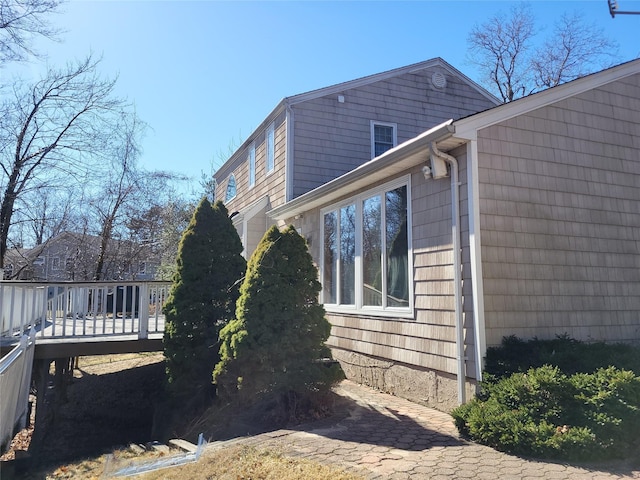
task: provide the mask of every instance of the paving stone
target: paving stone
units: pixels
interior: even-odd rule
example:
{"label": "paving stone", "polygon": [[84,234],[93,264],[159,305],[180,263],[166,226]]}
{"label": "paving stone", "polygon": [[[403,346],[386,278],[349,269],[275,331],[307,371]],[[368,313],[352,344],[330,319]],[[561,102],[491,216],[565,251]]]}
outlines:
{"label": "paving stone", "polygon": [[539,479],[562,480],[587,480],[640,479],[640,471],[621,470],[616,473],[516,457],[460,438],[450,415],[345,381],[337,388],[336,392],[350,400],[351,415],[333,425],[308,432],[287,430],[282,430],[238,440],[241,444],[278,448],[286,454],[342,467],[362,475],[368,480],[450,480],[472,478],[479,480],[535,480]]}

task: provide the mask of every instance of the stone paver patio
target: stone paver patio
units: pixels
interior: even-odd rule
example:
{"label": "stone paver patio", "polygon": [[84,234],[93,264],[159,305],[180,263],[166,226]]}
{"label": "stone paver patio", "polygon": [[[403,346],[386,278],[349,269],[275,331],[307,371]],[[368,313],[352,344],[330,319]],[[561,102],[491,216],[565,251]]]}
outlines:
{"label": "stone paver patio", "polygon": [[307,458],[323,463],[335,465],[360,474],[369,480],[424,479],[434,480],[469,479],[534,479],[583,480],[640,478],[640,470],[618,465],[603,467],[584,467],[526,459],[496,451],[490,448],[461,439],[449,415],[391,395],[381,393],[345,380],[335,390],[344,400],[348,414],[330,424],[320,424],[308,430],[280,430],[249,437],[239,442],[264,448],[277,448],[286,455]]}

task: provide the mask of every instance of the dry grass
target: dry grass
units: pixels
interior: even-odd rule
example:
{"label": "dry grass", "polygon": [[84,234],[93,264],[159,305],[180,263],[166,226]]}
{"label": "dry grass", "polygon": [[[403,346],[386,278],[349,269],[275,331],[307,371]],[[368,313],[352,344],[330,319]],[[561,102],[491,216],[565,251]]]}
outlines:
{"label": "dry grass", "polygon": [[122,367],[119,366],[125,362],[131,362],[126,364],[126,368],[133,368],[140,365],[154,362],[155,361],[162,361],[164,357],[162,352],[145,352],[141,353],[116,354],[93,356],[84,356],[79,358],[79,368],[84,370],[87,367],[110,364],[111,365],[110,370],[117,371]]}
{"label": "dry grass", "polygon": [[[365,477],[334,467],[307,460],[288,457],[277,451],[244,446],[236,446],[209,452],[205,452],[197,462],[177,467],[163,469],[134,477],[141,480],[202,480],[207,479],[226,480],[361,480]],[[107,455],[59,467],[52,471],[42,473],[38,478],[44,478],[48,480],[73,479],[82,479],[97,480],[103,478]],[[145,463],[161,457],[160,453],[148,453],[137,457],[129,450],[113,452],[118,465],[128,465],[132,463]]]}

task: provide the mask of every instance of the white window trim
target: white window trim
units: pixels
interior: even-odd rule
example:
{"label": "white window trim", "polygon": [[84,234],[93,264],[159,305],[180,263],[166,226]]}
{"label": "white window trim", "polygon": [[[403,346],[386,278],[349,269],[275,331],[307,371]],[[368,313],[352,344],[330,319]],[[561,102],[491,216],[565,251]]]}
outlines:
{"label": "white window trim", "polygon": [[[275,141],[276,143],[275,134],[275,123],[271,123],[267,128],[265,132],[265,170],[267,175],[273,173],[275,170]],[[272,154],[272,164],[269,163],[270,151]],[[269,141],[269,137],[272,133],[273,139],[271,143]]]}
{"label": "white window trim", "polygon": [[[355,204],[356,208],[356,248],[355,271],[355,295],[356,301],[355,305],[324,304],[324,287],[320,293],[320,300],[323,304],[326,311],[330,313],[339,313],[352,314],[357,313],[375,316],[411,319],[415,319],[414,306],[414,282],[413,267],[411,189],[411,175],[406,175],[344,200],[321,209],[320,214],[320,246],[319,277],[322,283],[324,279],[324,215],[329,212],[338,210],[342,207]],[[409,306],[404,308],[394,307],[366,306],[362,305],[363,298],[362,289],[362,201],[376,194],[380,194],[403,186],[407,186],[407,214],[408,268]]]}
{"label": "white window trim", "polygon": [[256,175],[256,150],[255,145],[256,144],[252,143],[248,151],[248,182],[249,188],[255,187]]}
{"label": "white window trim", "polygon": [[375,158],[375,126],[385,126],[393,128],[393,145],[391,148],[397,146],[397,123],[393,123],[370,120],[370,128],[371,150],[371,158]]}

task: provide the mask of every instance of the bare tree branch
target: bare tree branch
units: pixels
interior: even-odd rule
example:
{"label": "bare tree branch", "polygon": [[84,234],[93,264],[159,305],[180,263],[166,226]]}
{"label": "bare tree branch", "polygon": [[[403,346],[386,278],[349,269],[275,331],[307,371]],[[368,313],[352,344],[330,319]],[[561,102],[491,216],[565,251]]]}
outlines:
{"label": "bare tree branch", "polygon": [[581,15],[577,13],[572,15],[564,14],[557,23],[551,34],[540,47],[534,49],[534,42],[537,32],[533,15],[526,2],[512,8],[508,16],[497,14],[481,25],[474,27],[468,37],[469,51],[468,59],[472,63],[478,65],[490,89],[506,103],[540,90],[558,85],[611,65],[617,58],[617,45],[606,37],[595,25],[585,24]]}
{"label": "bare tree branch", "polygon": [[583,14],[576,12],[570,15],[565,13],[556,24],[553,33],[536,52],[531,63],[535,78],[536,88],[549,88],[581,77],[595,70],[611,66],[617,57],[618,45],[604,35],[601,29],[597,28],[595,24],[585,24]]}
{"label": "bare tree branch", "polygon": [[503,101],[508,102],[529,92],[529,78],[527,67],[532,40],[536,33],[534,27],[535,21],[530,9],[527,4],[522,3],[511,8],[510,16],[506,17],[502,14],[497,14],[481,25],[476,25],[469,34],[468,39],[470,50],[469,60],[479,66],[486,80]]}
{"label": "bare tree branch", "polygon": [[57,12],[63,0],[0,0],[0,67],[8,61],[24,61],[29,55],[40,56],[32,47],[34,38],[39,36],[55,40],[60,32],[59,29],[53,27],[46,18],[52,14]]}
{"label": "bare tree branch", "polygon": [[0,202],[0,266],[3,265],[10,225],[16,202],[30,188],[37,184],[36,179],[45,177],[50,180],[64,178],[72,172],[81,176],[90,172],[97,158],[104,154],[111,139],[108,134],[129,106],[125,102],[112,96],[115,80],[102,80],[97,73],[98,61],[89,56],[84,60],[60,70],[50,69],[44,78],[34,84],[14,87],[14,96],[1,106],[0,113],[2,119],[0,145],[4,145],[0,153],[3,174],[0,184],[2,195]]}

